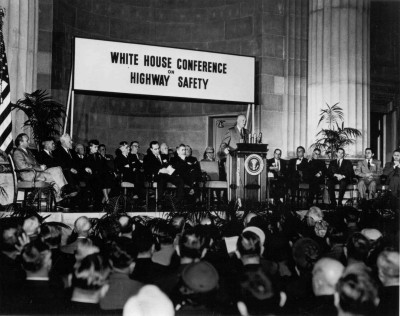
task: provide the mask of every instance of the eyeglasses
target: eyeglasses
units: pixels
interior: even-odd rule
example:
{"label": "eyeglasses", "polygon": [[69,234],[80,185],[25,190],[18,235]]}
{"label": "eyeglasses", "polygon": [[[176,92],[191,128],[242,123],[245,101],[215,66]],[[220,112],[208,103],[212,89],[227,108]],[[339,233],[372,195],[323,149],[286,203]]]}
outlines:
{"label": "eyeglasses", "polygon": [[206,154],[214,154],[214,152],[206,152]]}
{"label": "eyeglasses", "polygon": [[140,146],[138,145],[132,145],[132,147],[140,148]]}

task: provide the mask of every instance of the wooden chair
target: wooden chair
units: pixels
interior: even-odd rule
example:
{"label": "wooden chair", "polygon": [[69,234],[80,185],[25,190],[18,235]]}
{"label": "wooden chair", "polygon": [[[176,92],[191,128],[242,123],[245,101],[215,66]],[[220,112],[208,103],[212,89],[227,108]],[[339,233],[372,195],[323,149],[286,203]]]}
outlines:
{"label": "wooden chair", "polygon": [[[53,205],[55,201],[53,190],[51,184],[43,181],[36,180],[37,175],[36,171],[32,169],[22,170],[16,170],[12,157],[8,154],[8,159],[10,163],[12,169],[14,185],[14,203],[21,202],[22,206],[26,206],[26,199],[29,193],[38,190],[37,208],[40,213],[41,209],[41,202],[45,201],[46,205],[46,211],[49,212],[53,210]],[[32,181],[24,181],[18,179],[18,174],[23,172],[33,172],[34,174]],[[18,201],[18,192],[23,191],[23,199]],[[43,191],[45,188],[50,193],[44,193]]]}
{"label": "wooden chair", "polygon": [[[159,198],[158,187],[158,183],[154,181],[146,181],[144,184],[146,191],[146,207],[148,210],[149,198],[150,194],[150,190],[154,190],[155,192],[155,199],[156,209],[157,209]],[[173,184],[169,182],[167,184],[166,190],[175,190],[176,188],[177,187]],[[185,189],[189,189],[190,187],[186,185],[185,184]]]}
{"label": "wooden chair", "polygon": [[204,184],[203,187],[206,191],[207,201],[207,207],[209,208],[211,204],[211,194],[213,190],[226,190],[228,189],[228,185],[227,181],[220,181],[218,161],[200,161],[200,165],[201,171],[206,173],[207,175],[207,180]]}

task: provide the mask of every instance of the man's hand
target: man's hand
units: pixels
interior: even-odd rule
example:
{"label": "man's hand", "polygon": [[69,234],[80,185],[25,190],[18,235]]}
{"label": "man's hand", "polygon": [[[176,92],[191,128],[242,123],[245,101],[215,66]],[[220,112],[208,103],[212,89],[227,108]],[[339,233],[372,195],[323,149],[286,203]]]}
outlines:
{"label": "man's hand", "polygon": [[322,175],[322,174],[321,170],[320,172],[319,172],[314,176],[318,178]]}
{"label": "man's hand", "polygon": [[30,240],[29,236],[25,235],[27,234],[23,232],[21,236],[19,238],[18,236],[19,245],[17,245],[15,246],[19,253],[21,253],[25,245],[29,243],[30,241]]}
{"label": "man's hand", "polygon": [[161,168],[159,171],[160,174],[167,174],[168,173],[167,168]]}
{"label": "man's hand", "polygon": [[78,172],[76,169],[72,168],[70,170],[71,173],[75,174],[79,173]]}
{"label": "man's hand", "polygon": [[339,182],[341,180],[345,177],[343,175],[339,174],[334,174],[334,178],[335,176]]}
{"label": "man's hand", "polygon": [[92,174],[92,170],[91,169],[87,167],[86,169],[85,167],[85,171],[90,174]]}
{"label": "man's hand", "polygon": [[46,166],[47,165],[42,164],[44,165],[40,165],[40,167],[43,171],[47,169]]}
{"label": "man's hand", "polygon": [[229,148],[225,148],[224,151],[224,153],[228,155],[229,153]]}

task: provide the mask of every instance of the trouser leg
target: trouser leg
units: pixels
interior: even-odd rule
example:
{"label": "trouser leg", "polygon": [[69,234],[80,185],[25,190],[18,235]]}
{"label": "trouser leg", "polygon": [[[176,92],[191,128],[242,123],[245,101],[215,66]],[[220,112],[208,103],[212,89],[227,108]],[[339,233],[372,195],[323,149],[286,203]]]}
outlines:
{"label": "trouser leg", "polygon": [[347,185],[347,181],[343,179],[339,181],[339,195],[338,204],[342,204],[342,202],[346,189]]}
{"label": "trouser leg", "polygon": [[336,205],[335,189],[335,180],[331,179],[330,178],[327,182],[329,198],[330,198],[330,202],[332,205]]}
{"label": "trouser leg", "polygon": [[361,198],[365,198],[366,196],[366,184],[364,179],[360,179],[357,185],[357,188],[359,192]]}

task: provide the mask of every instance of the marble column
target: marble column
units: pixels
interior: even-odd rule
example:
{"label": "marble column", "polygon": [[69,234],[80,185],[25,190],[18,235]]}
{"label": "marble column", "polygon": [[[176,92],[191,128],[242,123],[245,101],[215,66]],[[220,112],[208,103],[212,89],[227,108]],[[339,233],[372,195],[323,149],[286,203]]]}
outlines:
{"label": "marble column", "polygon": [[[18,99],[22,98],[25,92],[31,93],[36,90],[37,72],[37,57],[38,35],[38,0],[0,0],[0,5],[5,11],[5,16],[3,19],[3,32],[8,62],[10,82],[11,102],[15,103]],[[22,127],[26,117],[21,111],[12,111],[13,135],[14,140],[19,133],[28,131]]]}
{"label": "marble column", "polygon": [[308,77],[307,141],[308,146],[314,142],[316,133],[321,129],[317,127],[321,108],[325,108],[325,103],[332,105],[339,102],[339,106],[343,108],[345,126],[359,129],[362,133],[361,137],[357,138],[355,145],[349,146],[346,150],[350,156],[363,155],[363,149],[368,146],[369,132],[370,98],[369,94],[370,84],[370,34],[369,30],[370,0],[310,0],[309,15]]}

